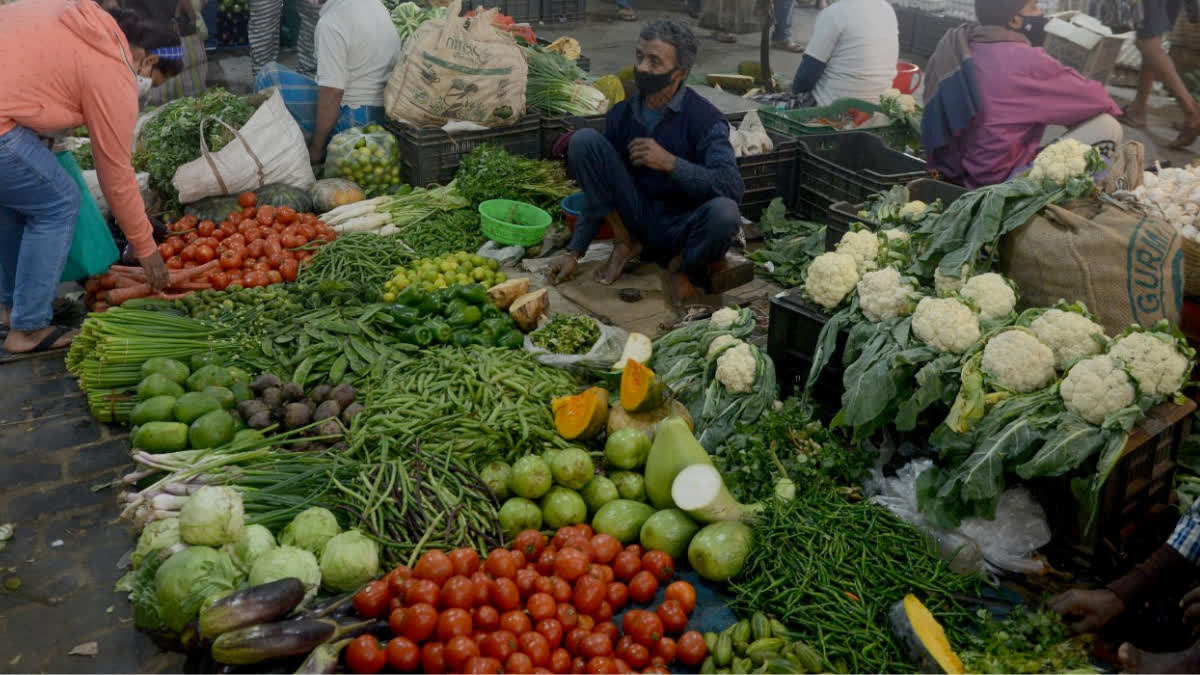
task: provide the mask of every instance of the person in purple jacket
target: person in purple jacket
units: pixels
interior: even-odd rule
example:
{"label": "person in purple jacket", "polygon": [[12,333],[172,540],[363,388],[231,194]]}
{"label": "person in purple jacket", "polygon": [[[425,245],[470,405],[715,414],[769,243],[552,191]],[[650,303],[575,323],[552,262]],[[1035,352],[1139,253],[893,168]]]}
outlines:
{"label": "person in purple jacket", "polygon": [[1022,173],[1039,153],[1047,127],[1054,125],[1067,127],[1066,136],[1097,147],[1107,155],[1122,141],[1122,129],[1116,118],[1122,112],[1101,83],[1083,77],[1079,72],[1057,61],[1042,49],[1047,21],[1034,0],[976,0],[975,7],[979,25],[964,25],[951,30],[941,39],[927,67],[921,139],[930,165],[952,181],[971,188],[1001,183]]}

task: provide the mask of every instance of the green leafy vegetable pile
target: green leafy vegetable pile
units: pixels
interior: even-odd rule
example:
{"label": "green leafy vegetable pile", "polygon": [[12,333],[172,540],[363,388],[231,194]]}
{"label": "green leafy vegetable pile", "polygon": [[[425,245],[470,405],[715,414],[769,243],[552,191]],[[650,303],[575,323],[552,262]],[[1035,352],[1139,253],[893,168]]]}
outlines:
{"label": "green leafy vegetable pile", "polygon": [[474,206],[491,199],[506,199],[528,203],[543,209],[553,216],[559,211],[561,200],[577,191],[577,187],[567,178],[561,165],[555,162],[538,160],[512,155],[502,148],[494,145],[484,145],[476,148],[462,160],[455,182],[457,193]]}
{"label": "green leafy vegetable pile", "polygon": [[967,645],[960,651],[960,655],[969,673],[1087,673],[1100,671],[1091,665],[1086,637],[1071,637],[1058,614],[1048,610],[1033,610],[1023,606],[1016,606],[1004,620],[995,620],[985,608],[975,612],[980,625],[976,631],[964,631],[955,636]]}
{"label": "green leafy vegetable pile", "polygon": [[586,354],[600,338],[600,331],[598,323],[590,317],[572,314],[557,314],[547,325],[530,334],[530,339],[535,345],[552,353],[577,355]]}
{"label": "green leafy vegetable pile", "polygon": [[792,288],[803,283],[805,270],[813,258],[825,252],[826,241],[826,227],[818,223],[787,219],[786,208],[780,198],[771,202],[759,220],[759,227],[767,238],[764,247],[750,254],[750,259],[754,261],[759,276],[775,282],[786,288]]}
{"label": "green leafy vegetable pile", "polygon": [[458,209],[447,211],[439,211],[408,228],[402,236],[405,241],[419,257],[435,257],[463,250],[473,252],[478,250],[487,240],[481,230],[479,213],[473,209]]}

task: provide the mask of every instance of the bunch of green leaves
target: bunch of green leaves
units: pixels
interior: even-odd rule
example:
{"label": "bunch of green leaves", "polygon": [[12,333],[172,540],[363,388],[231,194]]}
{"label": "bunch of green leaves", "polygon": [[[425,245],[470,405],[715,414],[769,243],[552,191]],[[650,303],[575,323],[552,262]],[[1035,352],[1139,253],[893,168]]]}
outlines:
{"label": "bunch of green leaves", "polygon": [[811,406],[797,397],[786,401],[780,409],[768,411],[752,424],[738,424],[736,432],[727,439],[712,458],[731,493],[740,501],[751,503],[771,498],[781,478],[787,478],[793,486],[808,486],[819,480],[840,487],[856,486],[865,479],[878,456],[848,442],[843,433],[827,428],[818,421]]}
{"label": "bunch of green leaves", "polygon": [[813,258],[825,252],[826,227],[818,223],[787,218],[782,200],[777,198],[770,203],[759,220],[759,227],[767,239],[764,247],[748,255],[755,264],[758,275],[788,288],[800,285],[804,279],[804,271]]}
{"label": "bunch of green leaves", "polygon": [[405,2],[399,3],[395,0],[381,0],[389,10],[392,21],[402,42],[407,41],[426,20],[444,18],[447,10],[443,7],[425,8],[413,2]]}
{"label": "bunch of green leaves", "polygon": [[457,193],[474,206],[491,199],[505,199],[528,203],[548,211],[553,216],[559,211],[561,200],[577,191],[575,184],[567,178],[562,166],[557,162],[537,160],[510,154],[504,148],[493,145],[483,145],[477,147],[462,160],[455,181]]}
{"label": "bunch of green leaves", "polygon": [[[176,170],[182,165],[199,158],[201,154],[200,131],[202,121],[209,116],[216,117],[235,129],[240,129],[255,112],[255,107],[245,98],[230,93],[221,88],[212,88],[198,97],[184,97],[163,105],[156,115],[143,126],[138,141],[138,148],[133,157],[133,165],[136,170],[149,172],[150,186],[163,198],[165,211],[172,212],[179,208],[178,194],[172,183]],[[211,152],[218,151],[234,138],[233,134],[221,124],[211,122],[204,125],[206,141]]]}
{"label": "bunch of green leaves", "polygon": [[609,108],[609,101],[601,91],[590,85],[588,75],[578,67],[577,63],[560,54],[547,51],[535,45],[525,47],[525,55],[528,65],[528,74],[526,92],[526,103],[529,108],[537,110],[547,115],[575,115],[584,116],[604,113]]}
{"label": "bunch of green leaves", "polygon": [[698,431],[695,438],[709,452],[715,452],[726,439],[734,433],[737,424],[753,424],[778,401],[779,390],[773,361],[763,350],[752,344],[748,345],[754,358],[754,380],[750,391],[741,393],[731,392],[717,375],[720,355],[736,347],[737,343],[731,342],[706,355],[702,390],[693,390],[697,395],[680,396],[680,401],[687,407]]}
{"label": "bunch of green leaves", "polygon": [[1052,611],[1044,609],[1036,610],[1019,604],[1003,620],[997,620],[984,608],[976,612],[978,627],[973,631],[963,631],[958,637],[966,645],[959,653],[969,673],[1078,673],[1101,672],[1091,665],[1087,637],[1072,637],[1060,617]]}
{"label": "bunch of green leaves", "polygon": [[551,353],[576,355],[587,354],[600,338],[600,329],[598,323],[590,317],[575,314],[561,313],[556,315],[548,324],[530,334],[530,339],[533,344]]}
{"label": "bunch of green leaves", "polygon": [[886,191],[880,191],[869,196],[863,205],[863,209],[858,212],[858,216],[872,223],[885,226],[906,225],[918,224],[941,213],[943,206],[941,200],[937,199],[930,203],[926,204],[926,208],[919,215],[911,217],[902,213],[902,209],[912,200],[908,188],[904,185],[896,185]]}
{"label": "bunch of green leaves", "polygon": [[394,236],[381,236],[373,232],[361,232],[341,235],[334,241],[320,247],[317,253],[302,270],[298,280],[302,285],[325,282],[345,282],[364,289],[378,289],[392,277],[396,268],[406,265],[417,257],[402,238]]}
{"label": "bunch of green leaves", "polygon": [[431,258],[462,250],[477,251],[487,240],[481,229],[479,212],[473,209],[464,208],[446,211],[439,211],[408,227],[402,236],[405,243],[409,245],[418,256]]}

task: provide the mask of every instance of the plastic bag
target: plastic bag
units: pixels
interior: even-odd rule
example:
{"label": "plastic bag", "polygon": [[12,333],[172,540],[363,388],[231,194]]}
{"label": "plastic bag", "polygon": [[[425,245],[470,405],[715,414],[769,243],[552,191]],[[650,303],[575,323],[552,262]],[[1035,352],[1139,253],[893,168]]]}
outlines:
{"label": "plastic bag", "polygon": [[355,127],[335,135],[328,144],[324,170],[324,178],[344,178],[357,184],[369,198],[385,195],[396,191],[401,184],[400,175],[401,157],[396,139],[391,133],[376,124],[363,127]]}
{"label": "plastic bag", "polygon": [[105,220],[89,191],[87,185],[72,153],[65,151],[56,153],[56,159],[77,184],[81,192],[81,202],[66,263],[60,277],[60,281],[73,281],[102,273],[119,258],[119,253]]}
{"label": "plastic bag", "polygon": [[608,370],[619,360],[628,337],[626,329],[597,322],[600,330],[600,337],[587,353],[579,355],[553,353],[536,346],[527,334],[524,338],[524,349],[534,355],[535,359],[544,365],[565,369],[591,369]]}
{"label": "plastic bag", "polygon": [[884,478],[877,468],[866,487],[878,493],[869,501],[886,507],[899,518],[918,527],[937,542],[939,556],[951,562],[951,568],[961,573],[1003,571],[1032,574],[1044,571],[1044,562],[1031,554],[1051,541],[1051,534],[1043,509],[1025,487],[1007,489],[999,498],[995,520],[965,519],[957,529],[950,531],[931,526],[918,509],[916,483],[921,473],[932,466],[930,459],[917,459],[902,467],[893,478]]}

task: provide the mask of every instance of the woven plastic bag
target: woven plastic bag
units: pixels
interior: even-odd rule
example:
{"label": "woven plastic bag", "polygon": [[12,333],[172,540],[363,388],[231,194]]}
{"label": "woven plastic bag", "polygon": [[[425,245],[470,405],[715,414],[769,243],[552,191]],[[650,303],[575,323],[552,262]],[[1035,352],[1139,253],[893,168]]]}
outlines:
{"label": "woven plastic bag", "polygon": [[394,193],[401,186],[400,173],[401,154],[395,136],[378,125],[350,128],[336,135],[328,143],[324,168],[324,178],[341,178],[351,181],[360,187],[368,198]]}

